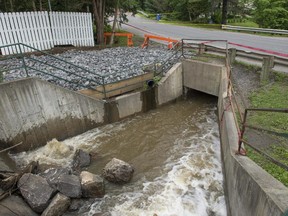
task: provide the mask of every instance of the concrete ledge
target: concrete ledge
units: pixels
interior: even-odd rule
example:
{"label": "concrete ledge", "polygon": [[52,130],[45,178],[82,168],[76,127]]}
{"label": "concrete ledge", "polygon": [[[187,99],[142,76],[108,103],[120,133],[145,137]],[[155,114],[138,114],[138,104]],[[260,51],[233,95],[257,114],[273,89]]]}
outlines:
{"label": "concrete ledge", "polygon": [[225,177],[225,186],[228,203],[227,204],[232,216],[248,216],[252,215],[267,216],[282,216],[285,211],[288,207],[288,190],[285,186],[270,175],[249,158],[244,156],[234,155],[238,147],[238,134],[232,112],[224,109],[228,107],[225,97],[226,97],[227,93],[223,87],[227,85],[227,76],[223,73],[222,81],[220,88],[218,106],[219,125],[221,137],[221,145],[223,165]]}
{"label": "concrete ledge", "polygon": [[142,108],[143,104],[141,98],[141,92],[135,92],[137,93],[133,93],[117,97],[116,97],[115,101],[117,104],[119,115],[119,117],[120,119],[133,115],[142,111]]}
{"label": "concrete ledge", "polygon": [[158,106],[167,103],[180,97],[183,93],[183,82],[182,63],[177,63],[171,68],[161,80],[158,84],[157,88],[156,89],[156,101]]}
{"label": "concrete ledge", "polygon": [[209,63],[201,62],[193,60],[186,60],[183,62],[184,86],[186,87],[200,91],[209,94],[216,96],[218,96],[219,91],[219,87],[221,76],[224,66]]}

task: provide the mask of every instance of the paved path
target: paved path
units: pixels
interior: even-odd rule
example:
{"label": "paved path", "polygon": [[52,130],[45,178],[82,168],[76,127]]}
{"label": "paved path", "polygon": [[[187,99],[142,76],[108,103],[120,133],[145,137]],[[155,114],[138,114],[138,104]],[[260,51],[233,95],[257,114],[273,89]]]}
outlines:
{"label": "paved path", "polygon": [[[288,58],[288,37],[272,37],[241,33],[233,32],[229,32],[217,30],[212,30],[189,27],[172,25],[168,24],[162,24],[159,22],[139,17],[133,17],[128,15],[129,22],[127,23],[130,25],[122,25],[122,28],[135,34],[143,36],[145,34],[152,34],[179,39],[185,38],[202,39],[227,40],[232,43],[247,46],[243,47],[239,46],[230,44],[229,47],[235,47],[239,49],[254,51],[259,51],[259,49],[267,50],[269,52],[274,52],[273,55],[283,56]],[[224,47],[224,43],[213,43],[213,45]],[[246,48],[251,47],[256,49]]]}

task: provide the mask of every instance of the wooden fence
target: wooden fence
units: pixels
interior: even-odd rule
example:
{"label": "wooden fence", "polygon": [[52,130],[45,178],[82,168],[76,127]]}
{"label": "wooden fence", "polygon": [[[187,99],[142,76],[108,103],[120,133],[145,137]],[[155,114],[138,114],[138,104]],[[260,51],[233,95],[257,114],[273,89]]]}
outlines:
{"label": "wooden fence", "polygon": [[[85,46],[94,46],[92,18],[90,13],[54,12],[18,12],[16,13],[0,13],[0,46],[2,46],[17,43],[23,43],[40,50],[50,49],[56,45],[64,45]],[[2,48],[1,51],[2,55],[7,55],[22,52],[29,52],[32,50],[27,47],[23,48],[23,50],[19,50],[20,47],[14,46],[7,48]]]}

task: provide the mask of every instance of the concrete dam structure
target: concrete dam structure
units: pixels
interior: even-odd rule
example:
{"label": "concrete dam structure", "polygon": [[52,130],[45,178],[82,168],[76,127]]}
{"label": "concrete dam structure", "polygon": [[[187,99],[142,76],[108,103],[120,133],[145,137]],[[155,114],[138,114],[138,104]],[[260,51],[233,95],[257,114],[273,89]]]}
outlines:
{"label": "concrete dam structure", "polygon": [[228,83],[227,70],[224,66],[191,60],[186,60],[173,66],[160,81],[156,87],[115,97],[109,100],[100,100],[65,89],[35,78],[29,78],[0,84],[0,143],[2,149],[12,146],[20,142],[24,142],[15,148],[14,152],[27,151],[44,145],[50,140],[54,138],[61,140],[80,134],[90,129],[106,124],[118,121],[127,117],[159,107],[175,100],[183,95],[185,88],[194,89],[218,97],[218,115],[221,144],[221,153],[225,183],[226,201],[229,215],[259,215],[264,216],[277,215],[281,216],[288,207],[288,189],[281,183],[267,173],[247,157],[235,155],[238,145],[238,134],[232,112],[226,108],[228,92]]}

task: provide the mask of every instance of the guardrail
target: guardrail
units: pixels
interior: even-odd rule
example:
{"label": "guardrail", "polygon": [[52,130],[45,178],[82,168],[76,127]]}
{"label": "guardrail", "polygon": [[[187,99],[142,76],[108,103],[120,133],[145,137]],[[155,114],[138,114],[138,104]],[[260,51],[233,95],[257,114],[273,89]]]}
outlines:
{"label": "guardrail", "polygon": [[273,29],[259,28],[246,27],[238,26],[226,25],[222,25],[222,29],[225,30],[229,30],[242,31],[260,33],[278,34],[281,34],[288,35],[288,30]]}
{"label": "guardrail", "polygon": [[[288,67],[288,59],[283,57],[271,55],[258,53],[254,52],[241,50],[235,49],[235,53],[236,51],[234,58],[236,57],[240,57],[247,58],[262,62],[263,58],[269,56],[273,56],[274,58],[274,66],[283,66]],[[205,51],[209,52],[213,52],[218,53],[224,55],[226,54],[226,49],[209,45],[205,45]],[[232,49],[230,48],[229,50],[232,50],[233,48]]]}

